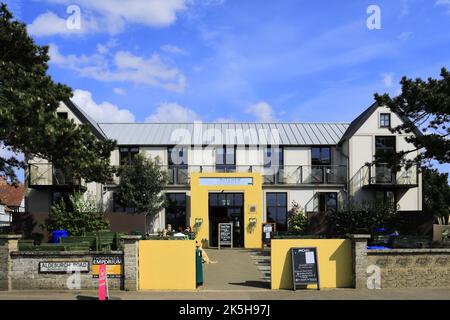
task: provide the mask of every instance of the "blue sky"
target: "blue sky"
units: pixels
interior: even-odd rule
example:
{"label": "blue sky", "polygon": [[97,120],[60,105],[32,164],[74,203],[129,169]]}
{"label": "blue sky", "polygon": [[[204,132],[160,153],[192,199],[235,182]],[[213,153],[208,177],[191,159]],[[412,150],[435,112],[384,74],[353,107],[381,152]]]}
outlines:
{"label": "blue sky", "polygon": [[[437,77],[442,66],[450,67],[450,0],[378,0],[330,1],[282,0],[272,1],[250,0],[108,0],[42,0],[38,1],[12,0],[7,2],[19,19],[27,23],[29,31],[39,44],[50,44],[52,61],[49,72],[55,80],[68,84],[75,90],[75,100],[100,122],[157,121],[326,121],[349,122],[373,102],[373,92],[396,94],[399,89],[398,82],[403,75],[410,77]],[[381,11],[381,29],[371,30],[366,26],[368,5],[378,5]],[[68,7],[75,4],[80,9],[81,25],[79,29],[68,29],[66,19],[73,17]],[[448,171],[448,167],[441,166],[442,171]]]}

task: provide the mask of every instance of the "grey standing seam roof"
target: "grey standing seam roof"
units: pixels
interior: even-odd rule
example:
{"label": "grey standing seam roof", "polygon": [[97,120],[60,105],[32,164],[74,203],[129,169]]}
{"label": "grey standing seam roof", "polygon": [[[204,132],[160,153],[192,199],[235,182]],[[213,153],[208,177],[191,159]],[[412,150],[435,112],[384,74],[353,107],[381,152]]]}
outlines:
{"label": "grey standing seam roof", "polygon": [[[349,126],[349,123],[300,123],[288,122],[266,123],[234,122],[230,123],[99,123],[98,125],[107,138],[117,140],[118,145],[153,145],[200,144],[206,145],[211,144],[261,145],[272,144],[287,145],[336,145],[341,140]],[[218,134],[222,137],[221,143],[215,143],[210,140]],[[179,139],[184,139],[182,143]]]}

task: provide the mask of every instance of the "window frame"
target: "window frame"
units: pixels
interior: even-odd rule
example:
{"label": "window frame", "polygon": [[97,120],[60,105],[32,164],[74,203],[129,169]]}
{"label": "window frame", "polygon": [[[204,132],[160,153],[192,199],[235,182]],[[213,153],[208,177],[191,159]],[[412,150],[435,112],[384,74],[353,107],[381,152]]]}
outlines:
{"label": "window frame", "polygon": [[[236,168],[236,158],[237,146],[235,145],[221,145],[223,146],[216,147],[215,150],[215,164],[216,170],[219,169],[225,169],[229,168],[234,169]],[[233,163],[227,163],[227,151],[231,149],[232,148],[234,154],[233,155]],[[220,157],[218,157],[218,150],[221,149],[222,153]],[[218,163],[218,159],[219,159],[221,158],[222,163]]]}
{"label": "window frame", "polygon": [[[263,151],[264,152],[263,156],[264,166],[265,168],[278,167],[283,167],[284,165],[284,149],[282,146],[274,147],[270,146],[265,147]],[[279,155],[277,160],[278,164],[274,165],[272,160],[276,159],[275,154]],[[271,153],[270,158],[266,153],[270,150]],[[274,150],[278,150],[275,153]],[[271,160],[269,161],[265,161],[269,159]]]}
{"label": "window frame", "polygon": [[[266,222],[271,222],[273,221],[269,221],[269,210],[270,208],[274,208],[276,213],[275,221],[276,225],[276,230],[281,231],[287,231],[288,225],[288,196],[287,192],[266,192]],[[284,216],[285,225],[281,228],[278,217],[278,209],[280,209],[281,208],[285,208],[284,211],[285,218]],[[281,194],[285,196],[285,201],[284,205],[279,205],[278,202],[278,195],[282,195]],[[275,204],[273,205],[269,205],[269,200],[268,202],[269,195],[275,195]]]}
{"label": "window frame", "polygon": [[[131,155],[136,155],[140,153],[140,149],[139,146],[119,146],[119,164],[122,165],[132,165],[133,163],[133,156]],[[122,156],[125,152],[126,154],[126,164],[123,157]]]}
{"label": "window frame", "polygon": [[[332,156],[331,147],[329,146],[312,146],[311,149],[311,166],[330,166],[332,163]],[[314,163],[313,154],[313,149],[319,149],[319,155],[320,153],[319,159],[319,163]],[[329,153],[329,159],[328,161],[324,161],[322,160],[323,158],[322,156],[324,148],[325,149],[327,149]]]}
{"label": "window frame", "polygon": [[[184,210],[184,214],[181,215],[184,216],[184,220],[182,228],[185,229],[188,224],[188,222],[187,218],[188,214],[187,210],[188,210],[187,200],[188,198],[186,193],[182,192],[168,192],[164,195],[166,196],[167,205],[165,209],[164,210],[164,214],[165,228],[170,223],[174,231],[177,232],[177,228],[181,226],[176,226],[174,223],[169,222],[167,218],[169,208],[170,209],[175,209],[175,214],[174,212],[175,217],[175,221],[177,220],[176,216],[179,214],[176,211],[180,209]],[[168,204],[170,204],[169,197],[173,195],[176,196],[183,196],[184,198],[184,206],[179,204],[171,206]],[[177,202],[178,204],[178,200],[176,200]]]}
{"label": "window frame", "polygon": [[[379,128],[391,128],[391,113],[380,113],[379,116]],[[386,125],[385,123],[386,119],[385,121],[384,117],[387,116],[388,124]]]}

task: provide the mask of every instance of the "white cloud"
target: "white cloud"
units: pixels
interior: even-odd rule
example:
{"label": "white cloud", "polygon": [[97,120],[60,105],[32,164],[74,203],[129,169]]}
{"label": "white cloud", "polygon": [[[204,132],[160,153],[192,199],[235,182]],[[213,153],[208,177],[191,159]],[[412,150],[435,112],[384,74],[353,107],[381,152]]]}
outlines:
{"label": "white cloud", "polygon": [[27,26],[29,33],[34,36],[42,37],[56,35],[80,35],[85,34],[88,32],[97,31],[98,27],[95,22],[86,16],[82,21],[80,28],[69,28],[67,25],[67,19],[59,17],[54,12],[48,11],[42,14],[35,18],[33,22]]}
{"label": "white cloud", "polygon": [[445,6],[447,9],[447,14],[450,14],[450,0],[438,0],[435,2],[435,6]]}
{"label": "white cloud", "polygon": [[72,100],[90,116],[98,122],[135,122],[135,117],[129,110],[125,109],[119,109],[119,107],[111,103],[104,101],[99,104],[94,101],[92,97],[92,93],[88,91],[76,89],[74,93]]}
{"label": "white cloud", "polygon": [[186,85],[186,78],[176,67],[172,67],[167,63],[157,54],[147,57],[138,56],[126,51],[119,51],[115,53],[112,60],[104,54],[99,53],[88,56],[86,55],[71,55],[65,56],[60,53],[58,46],[51,43],[49,53],[51,58],[50,63],[55,64],[63,68],[74,71],[81,76],[105,82],[131,82],[150,86],[163,88],[169,91],[183,93]]}
{"label": "white cloud", "polygon": [[392,73],[382,73],[381,75],[383,79],[383,82],[386,87],[392,87],[393,85],[393,79],[394,73],[390,72]]}
{"label": "white cloud", "polygon": [[118,95],[125,95],[126,93],[124,89],[116,87],[116,88],[113,89],[114,93]]}
{"label": "white cloud", "polygon": [[103,44],[99,43],[98,45],[97,43],[97,52],[100,54],[104,55],[108,53],[110,49],[116,47],[118,43],[117,39],[113,38],[112,37],[109,41]]}
{"label": "white cloud", "polygon": [[[78,33],[107,32],[111,34],[115,34],[124,30],[126,23],[133,23],[151,27],[166,27],[175,23],[177,19],[177,15],[187,9],[189,0],[127,0],[125,5],[123,0],[79,0],[75,2],[79,5],[81,12],[82,26]],[[37,36],[46,36],[76,33],[65,28],[66,18],[71,17],[70,12],[66,16],[61,18],[52,13],[46,13],[37,17],[30,26],[33,34]],[[73,0],[45,0],[48,2],[68,6],[73,4]]]}
{"label": "white cloud", "polygon": [[200,120],[200,116],[194,111],[188,108],[182,106],[176,103],[170,102],[172,103],[163,103],[158,106],[155,113],[154,113],[145,119],[145,122],[173,122],[177,123],[186,122],[191,122]]}
{"label": "white cloud", "polygon": [[275,121],[275,117],[274,116],[272,107],[267,103],[265,102],[260,102],[250,106],[246,109],[246,113],[255,116],[257,121],[262,122],[271,122]]}
{"label": "white cloud", "polygon": [[161,50],[165,52],[177,55],[187,55],[187,53],[185,50],[178,47],[174,45],[166,44],[168,45],[165,45],[161,46]]}
{"label": "white cloud", "polygon": [[399,40],[404,41],[405,41],[411,38],[412,36],[413,38],[414,33],[412,32],[408,32],[404,31],[403,33],[402,31],[398,37]]}
{"label": "white cloud", "polygon": [[212,122],[222,123],[226,123],[235,122],[237,121],[232,117],[220,117],[216,119]]}

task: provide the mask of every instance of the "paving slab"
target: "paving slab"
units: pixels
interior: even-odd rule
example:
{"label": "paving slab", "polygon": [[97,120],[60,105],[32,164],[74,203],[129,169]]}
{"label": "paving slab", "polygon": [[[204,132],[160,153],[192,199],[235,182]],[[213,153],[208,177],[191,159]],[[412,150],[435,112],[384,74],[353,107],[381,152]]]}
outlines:
{"label": "paving slab", "polygon": [[239,249],[221,248],[223,249],[204,249],[210,258],[217,263],[203,264],[204,280],[204,284],[200,290],[269,290],[271,285],[264,279],[263,274],[258,268],[251,256],[251,250]]}

